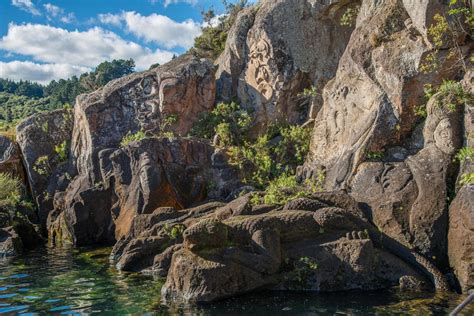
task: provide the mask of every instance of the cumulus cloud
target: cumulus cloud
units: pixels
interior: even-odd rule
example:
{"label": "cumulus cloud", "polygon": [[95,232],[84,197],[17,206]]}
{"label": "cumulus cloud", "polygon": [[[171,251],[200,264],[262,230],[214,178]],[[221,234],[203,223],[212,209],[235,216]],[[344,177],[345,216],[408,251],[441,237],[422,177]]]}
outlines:
{"label": "cumulus cloud", "polygon": [[32,2],[31,0],[12,0],[11,3],[12,5],[21,9],[34,15],[41,15],[41,13],[40,12]]}
{"label": "cumulus cloud", "polygon": [[74,75],[78,75],[91,70],[91,68],[71,65],[69,64],[39,64],[27,61],[14,61],[10,62],[0,62],[0,78],[7,78],[13,80],[29,80],[38,82],[44,84],[48,84],[52,79],[56,80],[62,78],[68,78]]}
{"label": "cumulus cloud", "polygon": [[152,14],[147,17],[135,12],[123,12],[122,17],[125,22],[128,31],[140,38],[141,38],[148,42],[154,42],[168,49],[177,47],[188,48],[192,46],[194,42],[194,38],[201,34],[201,24],[190,19],[182,22],[175,21],[166,16],[156,14]]}
{"label": "cumulus cloud", "polygon": [[136,62],[138,70],[146,69],[151,63],[164,63],[170,60],[173,56],[173,52],[159,49],[153,51],[136,43],[125,40],[116,34],[98,27],[92,28],[86,31],[71,31],[47,25],[35,24],[26,24],[18,25],[10,22],[7,34],[0,41],[0,49],[4,50],[10,53],[18,54],[31,57],[33,60],[44,63],[63,64],[77,65],[83,67],[93,67],[105,60],[133,58]]}

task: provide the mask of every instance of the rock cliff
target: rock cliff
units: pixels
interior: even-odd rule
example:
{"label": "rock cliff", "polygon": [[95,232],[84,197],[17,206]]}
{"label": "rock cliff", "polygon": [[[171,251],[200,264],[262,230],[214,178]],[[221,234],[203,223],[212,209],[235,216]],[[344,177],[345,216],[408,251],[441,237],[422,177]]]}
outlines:
{"label": "rock cliff", "polygon": [[[380,289],[395,286],[407,291],[434,288],[445,291],[451,288],[466,291],[474,286],[472,262],[474,242],[473,215],[473,67],[467,56],[472,53],[472,39],[468,33],[448,41],[436,40],[432,28],[441,15],[450,16],[446,1],[372,0],[354,1],[268,0],[242,10],[230,30],[224,51],[214,64],[190,52],[156,68],[115,80],[93,93],[79,96],[73,110],[67,109],[33,115],[17,127],[17,144],[0,137],[0,172],[9,172],[21,178],[24,174],[38,208],[39,223],[53,246],[68,243],[78,246],[102,244],[114,245],[110,260],[121,271],[139,271],[167,278],[162,290],[163,298],[197,302],[208,302],[259,289],[332,291]],[[292,199],[265,204],[269,191],[257,192],[237,167],[246,163],[232,160],[230,149],[216,142],[188,136],[194,125],[220,101],[236,99],[251,116],[249,143],[276,124],[300,124],[313,129],[306,164],[297,168],[297,185],[279,189],[278,195],[293,195]],[[24,236],[7,221],[0,231],[0,248],[9,254],[20,253]],[[426,71],[426,62],[436,53],[437,71]],[[452,272],[456,281],[449,285],[445,274]],[[279,135],[265,141],[277,144],[283,136]],[[294,194],[295,186],[312,189]],[[268,165],[268,160],[255,155],[261,164]],[[453,48],[460,54],[453,60]]]}

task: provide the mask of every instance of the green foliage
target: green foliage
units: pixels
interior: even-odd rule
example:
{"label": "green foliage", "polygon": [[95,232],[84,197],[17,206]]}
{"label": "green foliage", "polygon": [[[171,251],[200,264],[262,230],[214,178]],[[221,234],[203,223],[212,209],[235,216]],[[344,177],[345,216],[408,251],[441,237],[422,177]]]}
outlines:
{"label": "green foliage", "polygon": [[474,172],[472,173],[463,174],[461,177],[460,182],[461,186],[462,185],[474,184]]}
{"label": "green foliage", "polygon": [[180,224],[172,225],[165,224],[163,228],[165,234],[171,239],[175,240],[181,237],[183,233],[186,228],[185,226]]}
{"label": "green foliage", "polygon": [[135,63],[133,59],[125,60],[121,59],[119,60],[105,61],[98,65],[94,71],[86,74],[81,75],[80,80],[80,85],[85,89],[89,91],[93,91],[105,85],[112,80],[125,76],[129,74],[133,73],[135,67]]}
{"label": "green foliage", "polygon": [[230,103],[219,103],[213,111],[209,113],[204,113],[193,127],[191,131],[191,135],[197,137],[211,139],[217,134],[220,139],[221,146],[239,145],[246,139],[252,119],[248,112],[240,107],[237,103],[232,102]]}
{"label": "green foliage", "polygon": [[55,146],[54,149],[54,150],[57,155],[58,160],[60,163],[64,162],[68,160],[68,143],[66,140],[60,144]]}
{"label": "green foliage", "polygon": [[33,170],[40,175],[45,176],[49,176],[51,173],[51,168],[49,160],[50,159],[46,156],[39,156],[33,165]]}
{"label": "green foliage", "polygon": [[[425,73],[433,72],[437,70],[443,61],[448,60],[452,60],[453,64],[457,64],[467,70],[463,52],[458,42],[459,38],[466,37],[472,37],[472,33],[474,29],[474,17],[472,8],[468,1],[451,0],[449,4],[450,8],[447,17],[437,13],[434,17],[434,23],[428,28],[427,33],[431,40],[434,46],[434,50],[426,56],[420,66],[420,70]],[[448,53],[445,57],[441,58],[438,52],[446,47],[449,47]],[[474,57],[471,55],[471,62],[474,61]]]}
{"label": "green foliage", "polygon": [[11,175],[4,173],[0,173],[0,208],[7,208],[16,206],[20,202],[22,194],[22,189],[21,191],[22,186],[20,180],[11,176]]}
{"label": "green foliage", "polygon": [[[322,190],[322,188],[318,185],[313,184],[308,181],[303,185],[298,182],[296,176],[286,173],[281,175],[277,178],[270,181],[266,189],[265,190],[265,194],[263,198],[263,204],[269,204],[280,205],[288,202],[297,198],[307,197],[313,194]],[[252,202],[256,202],[253,199]]]}
{"label": "green foliage", "polygon": [[231,146],[228,151],[230,158],[230,163],[239,167],[243,172],[245,176],[244,181],[259,188],[264,188],[272,180],[277,178],[290,170],[294,170],[297,166],[302,164],[309,150],[310,129],[297,126],[274,126],[268,130],[266,134],[258,137],[256,141],[246,141],[240,146]]}
{"label": "green foliage", "polygon": [[465,90],[460,82],[449,80],[444,80],[442,84],[438,88],[436,91],[438,93],[436,101],[436,105],[440,106],[444,105],[449,111],[454,111],[460,106],[472,101],[472,96],[469,92]]}
{"label": "green foliage", "polygon": [[223,2],[225,9],[225,13],[219,19],[212,9],[202,13],[205,26],[202,29],[202,34],[195,39],[194,48],[199,51],[203,52],[211,58],[216,58],[224,51],[225,45],[229,31],[236,19],[239,12],[250,5],[248,0],[238,0],[231,2],[223,0]]}
{"label": "green foliage", "polygon": [[347,8],[340,20],[340,24],[341,26],[352,27],[355,23],[360,10],[360,6],[358,4],[358,6]]}
{"label": "green foliage", "polygon": [[366,158],[370,160],[378,160],[383,159],[384,155],[384,152],[382,151],[370,151],[366,153]]}
{"label": "green foliage", "polygon": [[461,163],[463,163],[467,161],[473,161],[474,163],[474,147],[465,147],[461,148],[455,157],[455,159]]}
{"label": "green foliage", "polygon": [[120,147],[123,148],[127,147],[131,142],[139,141],[144,139],[147,137],[144,131],[141,130],[135,133],[128,132],[127,135],[124,136],[120,144]]}
{"label": "green foliage", "polygon": [[306,88],[299,94],[297,95],[300,97],[315,97],[319,94],[317,88],[314,86],[309,87],[311,88]]}

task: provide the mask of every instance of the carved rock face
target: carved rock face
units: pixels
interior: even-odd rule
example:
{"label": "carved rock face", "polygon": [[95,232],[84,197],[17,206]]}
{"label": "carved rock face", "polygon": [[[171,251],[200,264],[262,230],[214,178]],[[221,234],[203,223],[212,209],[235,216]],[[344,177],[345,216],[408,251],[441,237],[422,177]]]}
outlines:
{"label": "carved rock face", "polygon": [[213,66],[209,61],[199,59],[190,55],[184,55],[167,64],[146,72],[134,74],[111,82],[101,89],[89,95],[83,95],[78,98],[75,110],[75,123],[72,147],[79,173],[88,174],[93,182],[100,178],[98,153],[102,150],[108,148],[117,148],[124,136],[128,133],[133,133],[139,130],[151,133],[159,132],[167,116],[174,115],[178,118],[177,122],[170,127],[177,135],[186,135],[202,113],[211,110],[214,105],[215,93],[215,84]]}
{"label": "carved rock face", "polygon": [[[423,35],[426,30],[417,27],[419,21],[413,21],[409,11],[400,1],[383,1],[376,5],[371,1],[363,1],[356,27],[346,50],[340,61],[336,77],[323,89],[324,105],[317,117],[309,156],[305,171],[310,175],[312,170],[325,169],[327,189],[346,188],[349,181],[365,158],[366,153],[380,151],[389,146],[402,143],[410,137],[417,119],[413,114],[413,107],[423,103],[423,83],[438,83],[442,77],[451,77],[455,72],[446,65],[442,65],[437,74],[424,74],[419,71],[420,65],[431,48]],[[444,121],[438,128],[435,135],[441,148],[450,153],[457,145],[452,143],[454,135],[448,135],[450,129]],[[435,12],[431,5],[424,5],[425,15]],[[431,21],[431,17],[424,16],[422,21]],[[414,15],[421,19],[422,14],[419,12]]]}
{"label": "carved rock face", "polygon": [[[306,88],[313,86],[320,90],[335,73],[338,61],[349,39],[351,27],[341,27],[338,22],[341,15],[350,4],[345,3],[327,4],[316,4],[309,0],[279,1],[263,1],[258,9],[247,9],[242,12],[230,32],[225,51],[219,59],[218,80],[219,91],[224,99],[229,99],[233,96],[237,96],[244,107],[254,114],[254,128],[257,132],[263,132],[265,126],[277,122],[299,123],[307,119],[308,109],[304,110],[304,103],[298,95]],[[321,97],[316,97],[316,103],[321,104]]]}

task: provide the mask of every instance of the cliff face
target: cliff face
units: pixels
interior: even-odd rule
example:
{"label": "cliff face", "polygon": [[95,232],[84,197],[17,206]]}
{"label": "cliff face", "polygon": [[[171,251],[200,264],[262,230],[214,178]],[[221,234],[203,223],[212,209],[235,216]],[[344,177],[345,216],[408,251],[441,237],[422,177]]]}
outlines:
{"label": "cliff face", "polygon": [[[474,231],[472,227],[472,188],[463,175],[472,173],[472,157],[463,160],[459,169],[454,157],[462,146],[472,150],[472,64],[462,65],[448,58],[450,45],[436,48],[428,31],[436,14],[445,14],[449,8],[443,1],[382,0],[346,1],[272,0],[241,11],[229,34],[224,52],[214,65],[189,53],[157,68],[116,80],[94,93],[78,97],[73,114],[65,110],[33,116],[18,126],[18,140],[32,192],[39,207],[40,220],[52,244],[71,243],[77,246],[101,243],[116,244],[111,256],[119,269],[151,272],[167,277],[163,297],[208,302],[263,287],[280,289],[330,291],[356,289],[376,289],[397,285],[404,289],[420,289],[432,283],[437,289],[448,289],[443,273],[452,268],[463,290],[472,287],[472,252]],[[226,151],[205,140],[185,137],[202,114],[213,110],[216,100],[236,99],[252,114],[252,134],[255,138],[274,122],[314,126],[309,154],[297,177],[305,184],[323,180],[325,192],[314,193],[281,205],[257,205],[262,192],[244,193],[254,188],[243,185],[240,173],[229,164]],[[462,79],[463,98],[452,107],[452,95],[441,89],[425,100],[424,85],[440,86],[445,79]],[[436,72],[420,71],[427,57],[436,50],[441,59]],[[473,42],[467,37],[459,37],[449,43],[468,56]],[[354,27],[340,25],[347,12],[358,12]],[[16,161],[10,150],[0,163]],[[426,102],[423,118],[413,112]],[[303,90],[313,88],[311,98],[302,97]]]}

